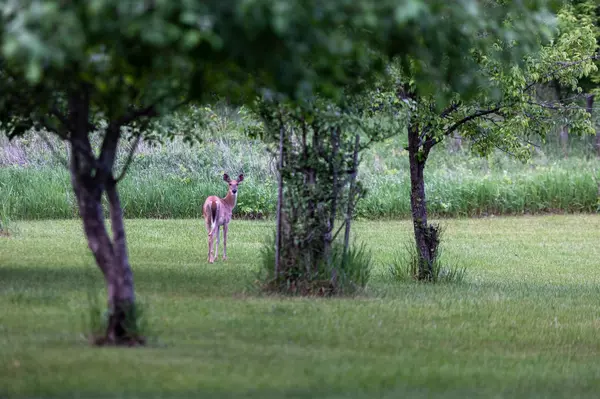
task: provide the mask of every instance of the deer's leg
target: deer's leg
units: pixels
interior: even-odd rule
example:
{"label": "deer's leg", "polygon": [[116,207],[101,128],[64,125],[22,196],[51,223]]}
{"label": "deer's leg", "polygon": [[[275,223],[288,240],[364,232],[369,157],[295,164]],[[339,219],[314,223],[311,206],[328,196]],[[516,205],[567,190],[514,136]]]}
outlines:
{"label": "deer's leg", "polygon": [[217,241],[216,243],[214,255],[213,259],[216,260],[218,256],[218,249],[220,241],[220,226],[217,225],[216,228],[216,237]]}
{"label": "deer's leg", "polygon": [[223,249],[223,260],[225,260],[227,259],[226,250],[227,240],[228,224],[224,224],[223,227],[223,236],[224,240]]}
{"label": "deer's leg", "polygon": [[209,233],[208,238],[208,262],[213,264],[214,260],[212,256],[213,248],[213,243],[214,239],[213,235]]}
{"label": "deer's leg", "polygon": [[212,237],[211,232],[211,228],[210,221],[205,217],[205,222],[206,228],[208,235],[208,258],[207,260],[210,264],[211,260],[212,245],[211,240]]}

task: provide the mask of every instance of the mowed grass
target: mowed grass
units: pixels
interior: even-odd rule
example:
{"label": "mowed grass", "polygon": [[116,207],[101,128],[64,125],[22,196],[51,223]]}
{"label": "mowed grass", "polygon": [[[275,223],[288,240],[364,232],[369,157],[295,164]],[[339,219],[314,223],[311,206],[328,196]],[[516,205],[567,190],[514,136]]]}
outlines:
{"label": "mowed grass", "polygon": [[103,294],[102,279],[88,251],[78,221],[16,222],[12,238],[0,238],[0,397],[179,398],[203,397],[304,398],[440,397],[449,398],[498,398],[597,397],[600,387],[600,217],[595,215],[445,220],[445,262],[468,268],[464,284],[445,285],[401,284],[389,281],[387,267],[410,237],[411,225],[408,221],[355,222],[357,237],[369,243],[378,264],[366,294],[355,298],[318,299],[263,297],[252,289],[263,238],[270,234],[271,222],[233,221],[230,227],[228,261],[207,265],[205,230],[200,220],[127,220],[131,258],[139,298],[144,304],[150,342],[146,348],[122,349],[90,347],[84,337],[83,317],[88,314],[88,293]]}

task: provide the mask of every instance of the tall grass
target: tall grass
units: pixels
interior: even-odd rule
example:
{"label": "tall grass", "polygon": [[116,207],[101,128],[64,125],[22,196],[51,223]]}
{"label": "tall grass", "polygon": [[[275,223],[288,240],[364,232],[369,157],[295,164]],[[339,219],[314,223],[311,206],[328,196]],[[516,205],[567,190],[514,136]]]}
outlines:
{"label": "tall grass", "polygon": [[[433,217],[452,217],[559,212],[598,212],[599,205],[600,160],[585,156],[591,152],[580,151],[568,159],[555,155],[548,156],[552,151],[540,152],[526,165],[500,153],[486,158],[477,158],[460,151],[452,153],[439,146],[432,154],[425,171],[428,207]],[[200,216],[203,199],[209,195],[225,195],[226,186],[222,181],[222,172],[246,174],[234,213],[238,217],[259,218],[273,216],[276,200],[275,161],[261,142],[231,134],[215,139],[207,137],[203,144],[191,148],[178,140],[158,146],[142,145],[128,174],[119,186],[126,218],[192,218]],[[76,217],[77,212],[68,173],[58,158],[66,152],[60,143],[55,142],[55,152],[51,151],[46,142],[32,134],[11,144],[0,138],[0,209],[11,209],[11,219],[66,219]],[[378,145],[363,154],[359,178],[368,190],[367,196],[358,203],[356,210],[360,218],[403,218],[410,217],[408,161],[401,139],[397,138]],[[121,151],[119,162],[123,162],[126,146]]]}
{"label": "tall grass", "polygon": [[[596,161],[571,161],[559,161],[549,167],[538,167],[510,173],[506,171],[486,171],[461,168],[450,170],[442,169],[428,170],[425,177],[429,212],[435,216],[449,217],[544,213],[549,212],[597,212],[598,184],[600,180],[600,164]],[[397,173],[378,177],[369,183],[370,194],[358,204],[357,209],[359,216],[393,217],[410,215],[410,182],[408,176]]]}

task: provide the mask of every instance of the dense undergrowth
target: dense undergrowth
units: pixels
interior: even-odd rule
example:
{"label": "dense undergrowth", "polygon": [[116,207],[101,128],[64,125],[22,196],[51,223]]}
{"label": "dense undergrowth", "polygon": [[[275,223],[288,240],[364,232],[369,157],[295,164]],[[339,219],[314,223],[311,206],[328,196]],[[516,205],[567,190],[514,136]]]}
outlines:
{"label": "dense undergrowth", "polygon": [[[524,165],[505,154],[497,153],[485,158],[474,157],[465,149],[436,148],[428,163],[425,176],[429,210],[434,217],[456,217],[556,212],[560,213],[597,212],[599,207],[600,162],[589,147],[591,140],[574,141],[567,158],[553,142],[539,149],[533,159]],[[192,147],[178,141],[156,146],[142,145],[127,176],[119,185],[126,218],[193,218],[201,216],[201,206],[205,197],[212,194],[225,195],[226,187],[221,178],[223,171],[230,174],[245,173],[246,179],[240,189],[239,202],[234,212],[237,217],[260,218],[273,216],[276,200],[275,159],[260,141],[246,139],[240,133],[230,132],[225,125],[218,136],[207,134],[202,144]],[[46,141],[32,134],[11,144],[5,139],[0,140],[0,209],[12,219],[62,219],[76,217],[77,213],[67,170],[61,161],[67,152],[60,143],[54,142],[52,151]],[[404,218],[410,216],[408,162],[401,138],[393,138],[370,149],[363,154],[359,178],[367,189],[367,196],[359,202],[356,210],[359,218]],[[121,156],[122,163],[128,148],[122,148]]]}

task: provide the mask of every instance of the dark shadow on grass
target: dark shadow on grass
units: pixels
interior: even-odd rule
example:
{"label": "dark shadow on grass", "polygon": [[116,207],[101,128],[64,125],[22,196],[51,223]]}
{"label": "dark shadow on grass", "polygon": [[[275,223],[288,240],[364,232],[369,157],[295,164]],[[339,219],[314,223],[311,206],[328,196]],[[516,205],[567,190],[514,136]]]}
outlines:
{"label": "dark shadow on grass", "polygon": [[[251,284],[254,276],[252,271],[229,269],[223,269],[216,272],[212,269],[203,268],[199,266],[180,269],[134,269],[134,280],[137,292],[148,294],[175,295],[200,297],[209,296],[214,297],[229,296],[246,291]],[[0,267],[0,295],[9,292],[12,296],[32,292],[41,302],[43,298],[50,299],[48,292],[63,295],[69,292],[95,290],[104,288],[104,280],[100,271],[92,266],[84,268],[78,266],[55,268],[42,266],[36,267]]]}
{"label": "dark shadow on grass", "polygon": [[[255,275],[252,270],[231,268],[211,269],[200,265],[191,267],[163,269],[156,268],[134,269],[136,291],[144,295],[165,295],[199,297],[226,297],[242,293],[252,294],[252,288]],[[9,295],[10,300],[21,303],[52,304],[53,300],[71,292],[85,292],[91,289],[95,291],[104,289],[104,280],[100,271],[92,266],[84,268],[79,266],[56,268],[42,266],[38,267],[0,267],[0,296]],[[513,299],[550,297],[557,298],[575,298],[585,295],[600,295],[600,287],[594,284],[553,284],[530,282],[481,282],[473,283],[467,282],[454,286],[436,285],[374,281],[368,289],[368,296],[393,298],[416,294],[417,290],[422,295],[435,297],[438,289],[448,289],[460,291],[465,295],[478,296],[496,292],[503,293],[510,293]]]}
{"label": "dark shadow on grass", "polygon": [[[276,390],[276,389],[253,390],[243,393],[232,392],[227,390],[206,390],[201,388],[197,390],[187,389],[175,392],[151,392],[137,393],[127,392],[126,397],[132,399],[157,399],[218,398],[261,399],[310,399],[314,398],[331,399],[365,399],[378,398],[382,399],[409,398],[482,398],[497,397],[539,399],[553,397],[562,397],[570,387],[563,385],[558,382],[549,385],[543,385],[539,382],[520,388],[514,387],[494,387],[480,388],[472,386],[458,387],[454,384],[443,381],[427,386],[413,386],[418,384],[403,384],[401,380],[394,385],[386,384],[365,389],[338,389],[334,387],[322,388],[301,388]],[[577,397],[586,398],[596,398],[597,392],[593,387],[583,387],[577,390]],[[99,393],[88,397],[113,398],[122,398],[124,393]],[[66,398],[77,398],[81,397],[80,393],[71,392],[60,396]]]}

